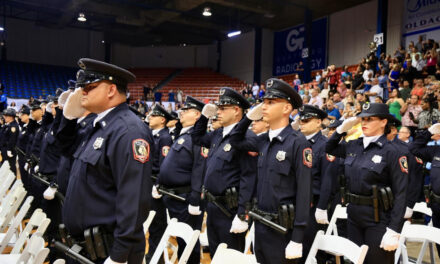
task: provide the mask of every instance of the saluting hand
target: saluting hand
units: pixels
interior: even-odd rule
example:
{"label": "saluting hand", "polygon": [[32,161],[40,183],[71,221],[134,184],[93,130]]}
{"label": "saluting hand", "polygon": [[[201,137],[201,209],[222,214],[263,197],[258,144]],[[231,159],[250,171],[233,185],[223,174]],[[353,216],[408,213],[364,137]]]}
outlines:
{"label": "saluting hand", "polygon": [[247,118],[248,118],[253,121],[259,120],[263,117],[263,113],[262,108],[263,104],[261,103],[259,104],[253,108],[246,114]]}
{"label": "saluting hand", "polygon": [[428,131],[433,135],[438,134],[440,134],[440,123],[437,123],[435,124],[430,127],[429,127]]}
{"label": "saluting hand", "polygon": [[217,113],[217,106],[213,104],[207,104],[203,107],[202,111],[202,115],[203,115],[207,118],[209,118],[214,117]]}
{"label": "saluting hand", "polygon": [[74,92],[70,94],[64,106],[63,110],[63,114],[66,118],[70,120],[75,119],[80,117],[84,114],[85,110],[81,105],[81,101],[83,96],[83,92],[82,88],[76,88]]}

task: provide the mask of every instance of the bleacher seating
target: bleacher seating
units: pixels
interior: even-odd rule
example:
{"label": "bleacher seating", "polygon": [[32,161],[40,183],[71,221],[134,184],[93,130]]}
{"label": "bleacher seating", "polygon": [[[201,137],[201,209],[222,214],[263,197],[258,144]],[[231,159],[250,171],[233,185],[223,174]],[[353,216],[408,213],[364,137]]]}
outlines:
{"label": "bleacher seating", "polygon": [[133,69],[128,69],[136,75],[136,81],[128,85],[129,90],[130,92],[130,96],[132,100],[137,100],[143,97],[143,85],[149,85],[153,88],[159,83],[175,71],[177,69],[169,68],[137,68]]}
{"label": "bleacher seating", "polygon": [[67,80],[75,78],[77,69],[68,67],[37,64],[6,61],[8,62],[0,62],[0,80],[5,87],[5,92],[8,97],[17,98],[29,98],[30,96],[37,97],[41,95],[44,97],[51,94],[55,94],[56,88],[61,87],[59,88],[67,89]]}

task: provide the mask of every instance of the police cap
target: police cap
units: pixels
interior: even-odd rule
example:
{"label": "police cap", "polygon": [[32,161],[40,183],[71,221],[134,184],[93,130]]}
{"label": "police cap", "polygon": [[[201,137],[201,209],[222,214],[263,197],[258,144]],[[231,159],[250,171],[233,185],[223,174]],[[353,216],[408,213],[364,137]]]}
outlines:
{"label": "police cap", "polygon": [[174,119],[173,118],[169,112],[167,111],[161,106],[157,104],[153,107],[153,108],[150,114],[152,116],[161,116],[165,118],[168,121],[172,119]]}
{"label": "police cap", "polygon": [[331,120],[329,125],[328,128],[336,128],[343,123],[341,120]]}
{"label": "police cap", "polygon": [[4,116],[10,116],[14,117],[16,116],[16,112],[14,108],[8,108],[4,110],[3,113]]}
{"label": "police cap", "polygon": [[233,89],[229,87],[224,87],[220,89],[219,96],[219,100],[217,104],[217,105],[221,106],[222,105],[236,105],[242,108],[242,109],[246,109],[250,108],[251,105],[247,99],[245,98],[239,93]]}
{"label": "police cap", "polygon": [[36,100],[35,100],[33,104],[31,106],[31,110],[35,111],[34,110],[42,109],[41,106],[41,102],[40,102]]}
{"label": "police cap", "polygon": [[111,82],[117,85],[125,91],[126,91],[128,83],[135,81],[136,77],[135,75],[128,71],[115,65],[92,59],[88,58],[83,58],[78,61],[78,64],[81,69],[77,72],[77,76],[76,85],[82,87],[89,84],[97,82],[106,80]]}
{"label": "police cap", "polygon": [[199,111],[203,111],[202,110],[205,104],[202,102],[190,96],[187,96],[183,108],[182,106],[182,110],[191,109],[195,109]]}
{"label": "police cap", "polygon": [[75,89],[76,85],[76,81],[74,80],[68,80],[68,89]]}
{"label": "police cap", "polygon": [[360,117],[376,117],[385,118],[391,121],[396,118],[394,118],[394,116],[389,113],[389,108],[386,104],[380,103],[371,103],[365,102],[362,107],[362,112],[357,116]]}
{"label": "police cap", "polygon": [[20,114],[25,114],[30,115],[30,109],[27,105],[23,105],[21,111],[20,109]]}
{"label": "police cap", "polygon": [[310,105],[304,105],[299,108],[299,110],[300,120],[304,120],[312,118],[317,118],[322,120],[323,119],[327,117],[327,113],[320,109],[314,106]]}
{"label": "police cap", "polygon": [[294,109],[298,108],[302,106],[302,100],[300,96],[295,90],[294,88],[284,81],[276,78],[271,78],[266,81],[266,92],[263,98],[271,99],[275,98],[279,98],[288,100],[293,107]]}
{"label": "police cap", "polygon": [[178,112],[173,111],[172,110],[170,114],[172,117],[171,121],[172,120],[178,120],[179,118],[178,114],[176,113]]}

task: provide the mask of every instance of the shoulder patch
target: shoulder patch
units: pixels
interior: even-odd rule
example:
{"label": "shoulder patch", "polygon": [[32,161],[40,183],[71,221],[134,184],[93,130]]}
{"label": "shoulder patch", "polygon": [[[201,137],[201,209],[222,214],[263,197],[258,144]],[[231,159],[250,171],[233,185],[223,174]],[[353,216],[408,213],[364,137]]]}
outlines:
{"label": "shoulder patch", "polygon": [[209,153],[209,149],[204,147],[201,147],[201,156],[204,156],[202,157],[207,158]]}
{"label": "shoulder patch", "polygon": [[149,161],[150,151],[150,146],[148,142],[146,140],[142,139],[136,139],[132,141],[133,155],[134,159],[142,163]]}
{"label": "shoulder patch", "polygon": [[399,164],[402,172],[407,173],[408,173],[408,168],[407,157],[405,156],[401,156],[399,159]]}
{"label": "shoulder patch", "polygon": [[16,129],[13,125],[11,128],[11,132],[14,133],[16,132]]}
{"label": "shoulder patch", "polygon": [[248,155],[249,155],[253,157],[255,157],[259,155],[259,153],[258,152],[254,152],[248,151]]}
{"label": "shoulder patch", "polygon": [[303,151],[303,164],[310,168],[312,167],[312,149],[310,148],[305,148]]}
{"label": "shoulder patch", "polygon": [[336,157],[332,155],[326,153],[326,158],[329,162],[333,162],[334,161]]}
{"label": "shoulder patch", "polygon": [[416,162],[420,164],[423,164],[423,160],[418,157],[415,157]]}
{"label": "shoulder patch", "polygon": [[170,146],[163,146],[162,149],[162,156],[165,157],[168,155],[170,148]]}

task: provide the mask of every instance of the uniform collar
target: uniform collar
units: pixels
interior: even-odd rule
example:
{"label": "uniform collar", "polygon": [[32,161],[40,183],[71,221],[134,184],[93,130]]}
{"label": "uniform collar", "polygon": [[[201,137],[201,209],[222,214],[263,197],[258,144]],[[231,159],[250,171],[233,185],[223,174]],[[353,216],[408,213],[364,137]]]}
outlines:
{"label": "uniform collar", "polygon": [[234,127],[235,127],[238,122],[233,124],[232,124],[223,128],[222,134],[223,138],[231,132]]}
{"label": "uniform collar", "polygon": [[163,128],[159,128],[161,129],[156,129],[152,130],[152,132],[153,136],[157,136],[155,135],[160,136],[159,133],[162,129],[165,129]]}
{"label": "uniform collar", "polygon": [[321,132],[322,131],[319,131],[315,133],[307,136],[306,137],[307,140],[311,141],[311,143],[315,143],[316,142],[318,137],[320,136]]}
{"label": "uniform collar", "polygon": [[385,144],[387,140],[385,135],[383,133],[382,135],[367,137],[363,137],[361,141],[365,149],[372,143],[373,143],[381,148],[382,148],[384,144]]}
{"label": "uniform collar", "polygon": [[107,109],[105,115],[100,117],[99,119],[99,115],[105,113],[103,112],[99,114],[98,115],[93,122],[93,123],[94,128],[97,124],[99,124],[101,128],[105,128],[107,125],[113,121],[111,119],[119,112],[125,110],[129,110],[128,105],[124,102],[113,108],[109,109]]}
{"label": "uniform collar", "polygon": [[115,107],[111,107],[113,108],[110,108],[98,114],[97,115],[97,116],[94,121],[93,126],[95,127],[97,122],[101,121],[106,115],[112,111]]}
{"label": "uniform collar", "polygon": [[286,127],[274,130],[269,130],[268,134],[270,142],[271,141],[275,138],[281,142],[283,142],[287,136],[288,135],[293,131],[293,129],[290,125],[290,124],[286,126]]}
{"label": "uniform collar", "polygon": [[188,127],[182,128],[180,134],[181,135],[186,133],[194,126],[190,126]]}

